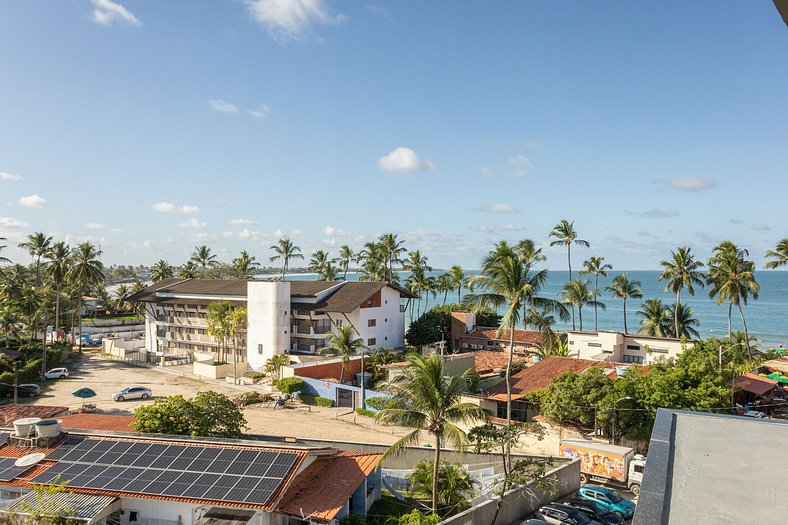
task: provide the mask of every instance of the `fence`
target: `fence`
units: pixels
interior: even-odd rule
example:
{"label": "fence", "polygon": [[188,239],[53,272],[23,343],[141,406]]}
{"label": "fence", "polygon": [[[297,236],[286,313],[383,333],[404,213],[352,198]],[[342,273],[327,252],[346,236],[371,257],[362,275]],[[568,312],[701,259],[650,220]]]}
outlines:
{"label": "fence", "polygon": [[[511,490],[503,495],[502,506],[496,520],[495,525],[502,525],[512,523],[525,518],[532,514],[540,506],[572,493],[580,488],[580,466],[579,459],[560,466],[547,472],[545,478],[555,477],[554,491],[549,492],[537,487],[537,482],[533,481],[524,486]],[[480,523],[490,523],[495,512],[497,503],[496,499],[491,499],[475,506],[440,523],[440,525],[474,525]]]}

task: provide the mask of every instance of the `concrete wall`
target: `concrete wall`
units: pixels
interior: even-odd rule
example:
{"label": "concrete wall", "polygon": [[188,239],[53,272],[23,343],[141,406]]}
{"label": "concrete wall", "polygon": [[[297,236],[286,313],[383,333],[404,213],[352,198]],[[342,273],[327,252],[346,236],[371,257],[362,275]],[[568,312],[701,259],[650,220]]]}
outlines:
{"label": "concrete wall", "polygon": [[661,357],[670,358],[678,356],[685,347],[691,347],[694,343],[688,340],[684,345],[679,339],[641,336],[608,331],[598,332],[568,332],[568,339],[570,356],[585,359],[599,359],[599,355],[602,354],[611,361],[637,364],[641,359],[643,364],[650,364]]}
{"label": "concrete wall", "polygon": [[[560,466],[546,473],[547,478],[555,476],[556,480],[555,486],[555,493],[547,493],[541,489],[537,488],[534,481],[523,487],[514,489],[506,493],[503,497],[503,504],[495,523],[497,525],[505,525],[525,519],[535,511],[540,506],[575,492],[580,486],[580,462],[577,460]],[[496,499],[489,500],[450,518],[441,522],[441,525],[475,525],[481,523],[490,524],[496,508]]]}
{"label": "concrete wall", "polygon": [[[341,385],[337,383],[323,381],[313,378],[297,376],[305,382],[305,386],[303,393],[322,397],[333,400],[336,407],[339,400],[337,393],[337,388],[341,388],[353,392],[353,409],[361,407],[361,391],[360,387],[345,385]],[[389,394],[368,389],[366,389],[364,394],[366,399],[374,397],[391,397]]]}
{"label": "concrete wall", "polygon": [[[371,338],[375,338],[375,344],[368,345],[372,350],[380,348],[404,348],[405,313],[399,311],[400,299],[399,292],[389,287],[384,287],[381,291],[381,301],[379,307],[358,308],[347,315],[347,318],[354,327],[366,344]],[[332,320],[346,319],[340,314],[330,313]],[[375,319],[377,325],[373,327],[368,326],[369,319]]]}
{"label": "concrete wall", "polygon": [[247,361],[252,369],[258,370],[263,368],[266,361],[274,355],[288,353],[290,346],[290,282],[260,282],[248,282],[247,287],[247,307],[248,317],[247,340]]}
{"label": "concrete wall", "polygon": [[[213,379],[222,379],[229,375],[232,375],[233,369],[233,364],[229,363],[220,365],[214,365],[210,362],[193,362],[193,373],[196,375]],[[239,373],[244,372],[247,363],[239,363],[237,368]]]}

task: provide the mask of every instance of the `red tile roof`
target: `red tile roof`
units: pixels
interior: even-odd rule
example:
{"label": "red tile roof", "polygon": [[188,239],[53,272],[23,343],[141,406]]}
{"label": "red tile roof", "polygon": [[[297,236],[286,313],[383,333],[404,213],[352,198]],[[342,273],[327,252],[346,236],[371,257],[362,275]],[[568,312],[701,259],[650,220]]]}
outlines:
{"label": "red tile roof", "polygon": [[751,373],[746,373],[738,377],[737,376],[733,382],[734,387],[754,394],[760,396],[762,396],[772,390],[778,383],[777,381],[766,377],[762,377]]}
{"label": "red tile roof", "polygon": [[[508,352],[497,350],[481,350],[474,352],[475,366],[477,372],[482,373],[491,371],[497,369],[501,369],[506,367],[508,362]],[[526,360],[522,357],[514,354],[513,358],[513,362],[522,361]]]}
{"label": "red tile roof", "polygon": [[43,453],[47,455],[54,451],[54,448],[34,448],[18,447],[10,444],[6,444],[0,447],[0,457],[5,458],[19,458],[32,453]]}
{"label": "red tile roof", "polygon": [[382,458],[382,454],[346,452],[341,452],[333,456],[318,458],[301,473],[285,494],[282,501],[276,510],[296,517],[309,516],[314,520],[329,522],[333,519],[365,479],[376,467]]}
{"label": "red tile roof", "polygon": [[62,427],[66,429],[75,429],[105,431],[124,432],[135,432],[131,426],[135,419],[133,415],[123,415],[92,413],[76,413],[58,417],[63,421]]}
{"label": "red tile roof", "polygon": [[[574,372],[579,373],[593,366],[604,366],[609,364],[603,362],[590,360],[562,357],[548,357],[526,368],[512,376],[512,393],[521,396],[547,387],[553,379],[565,372]],[[506,394],[506,384],[504,382],[490,388],[485,394],[489,397],[493,397],[497,395]]]}
{"label": "red tile roof", "polygon": [[51,418],[62,414],[68,411],[68,407],[25,404],[7,404],[0,407],[0,427],[13,427],[13,421],[18,419],[36,417],[44,419]]}
{"label": "red tile roof", "polygon": [[[496,335],[498,329],[487,327],[477,327],[463,337],[475,337],[499,341],[508,344],[511,336],[511,331],[507,330],[503,331],[500,336]],[[543,333],[539,331],[514,329],[514,343],[519,344],[534,345],[543,343]]]}

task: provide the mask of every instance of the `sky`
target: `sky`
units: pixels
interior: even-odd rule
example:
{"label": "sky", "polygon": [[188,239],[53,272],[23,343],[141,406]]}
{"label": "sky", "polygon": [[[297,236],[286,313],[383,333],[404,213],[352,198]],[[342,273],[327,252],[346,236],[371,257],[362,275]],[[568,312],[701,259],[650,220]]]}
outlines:
{"label": "sky", "polygon": [[101,245],[105,264],[151,264],[162,258],[175,265],[186,261],[196,245],[206,244],[227,262],[244,249],[266,263],[276,240],[290,236],[307,256],[319,248],[335,253],[345,243],[356,249],[385,232],[396,232],[409,249],[421,249],[434,267],[476,267],[497,240],[532,239],[546,248],[549,268],[566,269],[564,249],[548,246],[551,227],[566,217],[591,247],[574,249],[574,267],[590,256],[603,256],[617,269],[655,269],[674,247],[687,244],[703,259],[718,242],[729,239],[748,249],[760,266],[764,252],[788,235],[785,197],[788,193],[788,30],[770,0],[631,2],[627,1],[475,2],[284,0],[171,1],[149,0],[0,0],[0,237],[6,237],[4,255],[25,264],[31,259],[15,245],[31,232],[41,231],[72,244],[88,240]]}

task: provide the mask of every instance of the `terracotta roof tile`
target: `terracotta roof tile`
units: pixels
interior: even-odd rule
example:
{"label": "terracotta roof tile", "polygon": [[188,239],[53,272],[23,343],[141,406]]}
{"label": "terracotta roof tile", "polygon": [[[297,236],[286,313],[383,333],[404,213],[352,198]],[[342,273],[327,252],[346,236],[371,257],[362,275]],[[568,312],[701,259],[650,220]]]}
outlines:
{"label": "terracotta roof tile", "polygon": [[327,522],[333,519],[368,475],[376,468],[382,458],[382,454],[346,452],[341,452],[333,456],[318,458],[296,477],[295,481],[285,494],[276,511],[299,517],[310,515],[312,519]]}
{"label": "terracotta roof tile", "polygon": [[21,404],[7,404],[0,407],[0,427],[12,427],[15,420],[23,418],[36,417],[44,419],[50,418],[61,415],[69,410],[68,407],[51,406],[43,405]]}
{"label": "terracotta roof tile", "polygon": [[74,429],[125,432],[135,432],[131,426],[135,419],[133,415],[123,415],[92,413],[76,413],[58,417],[63,421],[62,426],[66,429]]}
{"label": "terracotta roof tile", "polygon": [[[512,394],[524,395],[547,387],[553,379],[565,372],[574,372],[579,373],[593,366],[604,366],[609,364],[604,362],[589,360],[564,357],[548,357],[526,368],[512,376]],[[494,386],[484,393],[489,397],[506,393],[506,386],[505,382]]]}
{"label": "terracotta roof tile", "polygon": [[[474,353],[475,365],[476,371],[480,373],[487,372],[497,369],[505,368],[508,362],[508,353],[500,350],[479,350]],[[513,362],[521,361],[525,360],[522,356],[513,355]]]}
{"label": "terracotta roof tile", "polygon": [[10,444],[6,444],[0,447],[0,457],[5,458],[19,458],[29,454],[40,452],[49,455],[55,448],[34,448],[18,447]]}
{"label": "terracotta roof tile", "polygon": [[[496,336],[497,328],[491,327],[477,327],[463,337],[474,337],[500,341],[508,344],[511,334],[510,330],[503,331],[500,336]],[[543,343],[543,333],[538,331],[514,329],[514,340],[515,344],[521,344],[534,345]]]}

